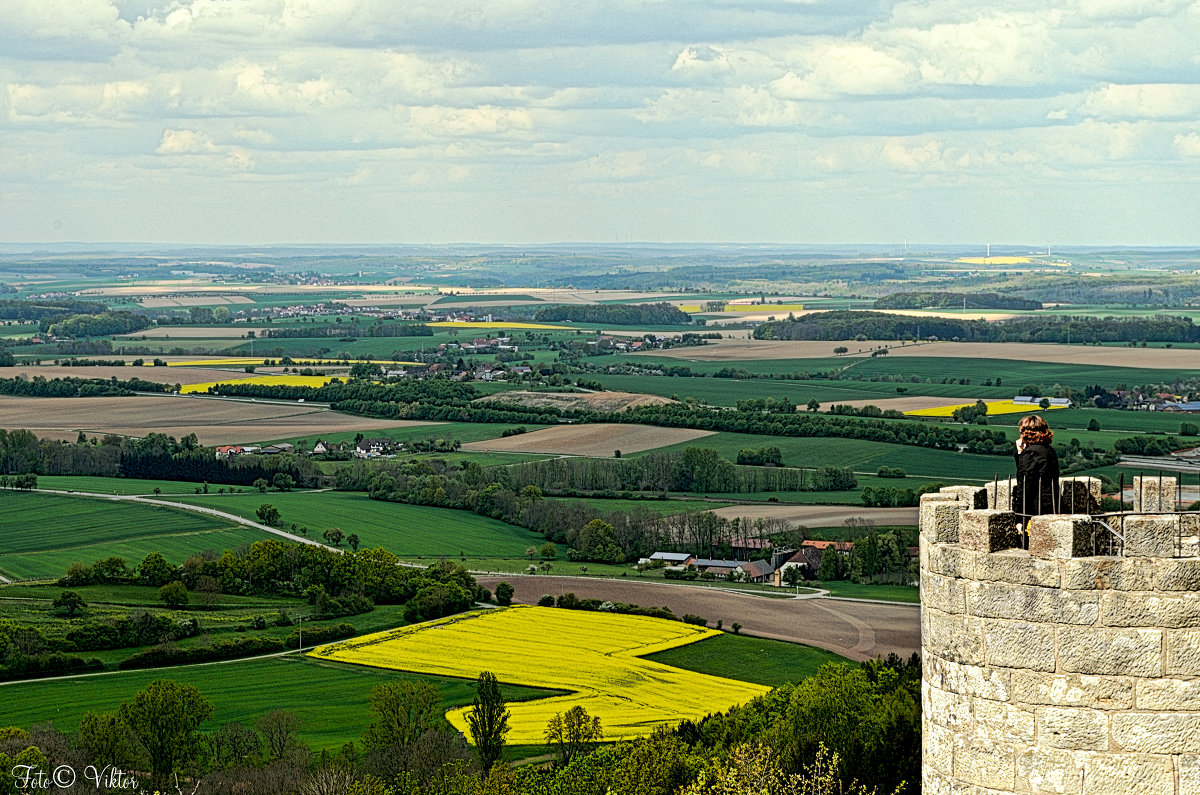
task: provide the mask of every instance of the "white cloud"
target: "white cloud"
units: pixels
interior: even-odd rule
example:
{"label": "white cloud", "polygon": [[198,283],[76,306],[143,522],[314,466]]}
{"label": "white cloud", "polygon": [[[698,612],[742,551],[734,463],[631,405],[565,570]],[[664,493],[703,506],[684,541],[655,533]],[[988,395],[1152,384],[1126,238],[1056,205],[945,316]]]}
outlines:
{"label": "white cloud", "polygon": [[1200,133],[1192,132],[1193,133],[1175,135],[1173,142],[1175,148],[1180,155],[1187,158],[1200,158]]}
{"label": "white cloud", "polygon": [[182,130],[165,129],[156,152],[160,154],[170,155],[191,154],[204,154],[216,152],[216,147],[214,143],[206,134],[192,130],[180,129]]}
{"label": "white cloud", "polygon": [[1187,85],[1175,84],[1151,84],[1125,85],[1109,84],[1089,93],[1080,111],[1087,115],[1108,119],[1184,119],[1200,117],[1200,84]]}

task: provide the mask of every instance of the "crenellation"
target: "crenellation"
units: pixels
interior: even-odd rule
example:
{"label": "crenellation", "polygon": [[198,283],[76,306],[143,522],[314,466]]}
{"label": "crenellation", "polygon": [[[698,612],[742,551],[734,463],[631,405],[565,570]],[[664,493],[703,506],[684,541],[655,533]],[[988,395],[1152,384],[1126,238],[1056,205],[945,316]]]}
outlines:
{"label": "crenellation", "polygon": [[1174,513],[1174,483],[1156,478],[1140,483],[1142,512],[1093,516],[1100,486],[1084,479],[1064,485],[1064,496],[1088,503],[1088,513],[1036,517],[1029,522],[1028,549],[1022,549],[1014,515],[1002,509],[1009,484],[999,481],[981,490],[989,508],[977,507],[979,488],[950,488],[922,499],[921,578],[924,665],[923,792],[953,795],[1200,795],[1200,559],[1195,554],[1200,515]]}

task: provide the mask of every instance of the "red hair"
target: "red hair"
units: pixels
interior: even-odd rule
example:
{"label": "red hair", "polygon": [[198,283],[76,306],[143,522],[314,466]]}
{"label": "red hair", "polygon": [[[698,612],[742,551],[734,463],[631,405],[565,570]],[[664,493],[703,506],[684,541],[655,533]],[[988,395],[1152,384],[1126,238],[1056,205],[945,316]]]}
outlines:
{"label": "red hair", "polygon": [[1018,425],[1020,436],[1029,444],[1050,444],[1053,438],[1053,434],[1044,418],[1038,415],[1027,415],[1021,419]]}

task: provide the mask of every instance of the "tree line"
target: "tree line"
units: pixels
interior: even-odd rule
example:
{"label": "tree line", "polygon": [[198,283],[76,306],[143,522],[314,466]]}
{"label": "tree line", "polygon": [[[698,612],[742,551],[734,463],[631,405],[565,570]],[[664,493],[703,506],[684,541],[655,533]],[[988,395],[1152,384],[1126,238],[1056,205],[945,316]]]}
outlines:
{"label": "tree line", "polygon": [[917,318],[870,311],[847,311],[841,310],[811,314],[786,320],[763,323],[754,330],[755,339],[798,340],[850,340],[859,339],[898,340],[936,337],[942,340],[997,342],[1047,342],[1062,343],[1155,341],[1162,342],[1200,342],[1200,329],[1187,317],[1154,316],[1148,317],[1029,316],[997,321],[926,317]]}
{"label": "tree line", "polygon": [[692,321],[691,316],[673,305],[665,302],[657,303],[623,304],[562,305],[542,308],[537,311],[533,319],[538,322],[556,322],[563,321],[612,325],[689,325]]}

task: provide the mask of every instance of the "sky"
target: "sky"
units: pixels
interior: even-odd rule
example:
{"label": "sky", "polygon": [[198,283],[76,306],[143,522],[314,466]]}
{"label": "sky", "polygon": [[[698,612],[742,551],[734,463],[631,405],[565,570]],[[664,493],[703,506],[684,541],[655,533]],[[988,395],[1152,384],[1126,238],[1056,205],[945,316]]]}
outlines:
{"label": "sky", "polygon": [[964,243],[1200,245],[1200,2],[1181,0],[174,0],[0,0],[0,242],[133,241],[200,244],[538,242]]}

